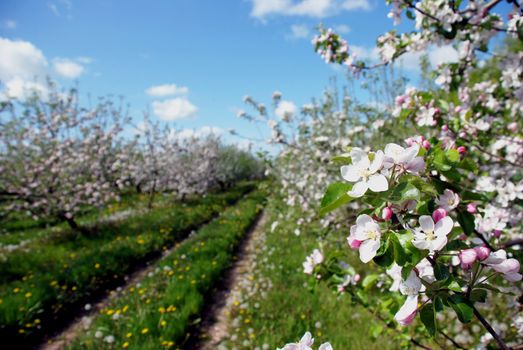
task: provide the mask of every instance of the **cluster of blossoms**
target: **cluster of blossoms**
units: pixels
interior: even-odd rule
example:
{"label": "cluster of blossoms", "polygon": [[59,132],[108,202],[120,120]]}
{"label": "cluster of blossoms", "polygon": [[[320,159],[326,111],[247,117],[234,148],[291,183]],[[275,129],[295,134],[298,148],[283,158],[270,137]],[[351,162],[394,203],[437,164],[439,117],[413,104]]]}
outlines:
{"label": "cluster of blossoms", "polygon": [[[429,334],[434,336],[437,327],[434,315],[452,308],[460,321],[467,323],[475,316],[490,334],[481,338],[482,345],[493,339],[501,349],[508,348],[499,333],[503,327],[491,327],[476,307],[476,303],[490,305],[483,312],[497,309],[496,300],[505,280],[512,283],[521,281],[520,264],[521,229],[522,171],[523,143],[520,136],[523,88],[523,55],[520,49],[523,27],[522,8],[519,2],[513,2],[507,20],[492,10],[502,2],[472,2],[391,0],[392,9],[389,15],[397,25],[404,14],[415,21],[415,31],[400,34],[393,30],[377,39],[377,46],[384,65],[407,53],[424,51],[432,47],[456,43],[459,63],[442,64],[435,69],[435,82],[440,91],[426,91],[410,88],[402,95],[396,97],[391,113],[396,119],[393,125],[412,125],[412,129],[422,128],[428,137],[407,138],[405,147],[388,143],[382,151],[368,152],[355,148],[342,155],[348,163],[341,167],[341,176],[346,182],[331,184],[324,198],[323,207],[330,211],[354,200],[370,207],[358,215],[347,239],[349,246],[358,250],[361,261],[365,263],[372,261],[387,269],[387,274],[377,280],[392,278],[393,283],[389,291],[407,296],[400,308],[386,308],[401,326],[411,324],[418,313]],[[340,61],[337,51],[339,47],[347,48],[348,44],[334,32],[322,30],[314,42],[315,49],[327,62],[345,64],[346,56]],[[503,31],[516,42],[486,61],[477,52],[490,50],[489,41]],[[372,274],[363,279],[366,286],[374,278]],[[360,63],[359,69],[371,68]]]}

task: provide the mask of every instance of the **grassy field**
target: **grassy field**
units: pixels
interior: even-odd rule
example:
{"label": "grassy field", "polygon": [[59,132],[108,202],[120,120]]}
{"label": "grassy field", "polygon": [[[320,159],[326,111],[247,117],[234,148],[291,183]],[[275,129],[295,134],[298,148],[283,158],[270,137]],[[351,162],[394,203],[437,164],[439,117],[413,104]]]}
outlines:
{"label": "grassy field", "polygon": [[[304,274],[302,264],[305,259],[318,244],[316,239],[321,229],[317,223],[301,227],[301,235],[295,235],[297,217],[284,218],[280,213],[285,213],[285,204],[276,198],[271,198],[266,210],[269,217],[265,230],[266,235],[257,241],[258,253],[251,273],[240,282],[240,289],[233,291],[234,299],[229,311],[230,315],[228,339],[221,344],[218,349],[275,349],[287,343],[298,340],[306,331],[310,331],[318,344],[329,341],[336,350],[355,349],[396,349],[400,347],[388,337],[376,338],[374,325],[378,323],[366,309],[352,304],[348,295],[340,295],[332,289],[323,284],[315,284],[310,276]],[[335,237],[330,244],[335,244],[345,239],[340,237],[339,241]],[[358,261],[354,259],[347,262],[357,267]],[[271,224],[278,221],[276,228],[271,233]]]}
{"label": "grassy field", "polygon": [[162,206],[125,220],[100,225],[94,234],[87,236],[80,236],[67,231],[36,240],[28,246],[5,255],[0,267],[0,338],[4,340],[17,341],[21,344],[33,342],[68,318],[89,299],[108,286],[120,283],[125,275],[133,269],[184,237],[192,230],[203,224],[232,204],[253,188],[253,184],[243,184],[227,192],[211,194],[188,202]]}
{"label": "grassy field", "polygon": [[137,285],[132,285],[103,309],[93,322],[89,330],[71,345],[69,349],[110,349],[114,348],[145,349],[181,348],[193,336],[188,332],[201,311],[205,300],[233,259],[233,252],[261,210],[261,204],[265,199],[265,194],[260,191],[255,191],[235,205],[224,211],[220,217],[196,232],[194,236],[180,244],[172,253],[157,263],[153,273],[148,276]]}

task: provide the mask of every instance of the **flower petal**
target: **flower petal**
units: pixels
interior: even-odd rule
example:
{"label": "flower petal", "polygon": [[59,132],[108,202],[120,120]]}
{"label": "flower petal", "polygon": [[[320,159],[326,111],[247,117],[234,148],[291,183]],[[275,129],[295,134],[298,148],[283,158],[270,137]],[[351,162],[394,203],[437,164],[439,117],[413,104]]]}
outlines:
{"label": "flower petal", "polygon": [[412,295],[408,296],[405,302],[395,315],[394,318],[402,325],[407,325],[411,323],[415,316],[417,311],[418,305],[418,295]]}
{"label": "flower petal", "polygon": [[354,198],[358,198],[363,196],[366,192],[368,188],[368,186],[366,182],[364,181],[360,181],[355,184],[351,190],[352,191],[347,192],[348,195]]}
{"label": "flower petal", "polygon": [[352,182],[356,182],[361,178],[360,173],[360,168],[354,165],[346,165],[341,167],[340,172],[341,170],[341,176],[347,181]]}
{"label": "flower petal", "polygon": [[380,246],[380,241],[378,240],[365,240],[361,245],[359,249],[360,260],[364,263],[366,263],[373,259],[376,255],[376,253],[378,250]]}
{"label": "flower petal", "polygon": [[371,191],[376,192],[383,192],[388,190],[388,182],[385,176],[380,174],[377,174],[370,176],[367,183]]}
{"label": "flower petal", "polygon": [[451,231],[453,227],[454,223],[452,219],[448,216],[446,216],[440,220],[436,223],[434,229],[434,233],[438,236],[447,236]]}
{"label": "flower petal", "polygon": [[312,346],[314,342],[314,340],[310,332],[306,332],[301,339],[299,343],[301,345]]}
{"label": "flower petal", "polygon": [[437,236],[437,238],[433,240],[430,244],[430,251],[440,251],[447,243],[447,236]]}
{"label": "flower petal", "polygon": [[431,216],[426,215],[422,215],[421,217],[420,215],[419,221],[421,228],[424,232],[433,232],[434,230],[434,222]]}
{"label": "flower petal", "polygon": [[378,171],[382,167],[384,160],[384,155],[383,151],[380,150],[375,153],[374,158],[372,162],[369,167],[369,169],[370,173],[374,173]]}
{"label": "flower petal", "polygon": [[333,350],[332,345],[329,343],[324,343],[320,345],[319,350]]}

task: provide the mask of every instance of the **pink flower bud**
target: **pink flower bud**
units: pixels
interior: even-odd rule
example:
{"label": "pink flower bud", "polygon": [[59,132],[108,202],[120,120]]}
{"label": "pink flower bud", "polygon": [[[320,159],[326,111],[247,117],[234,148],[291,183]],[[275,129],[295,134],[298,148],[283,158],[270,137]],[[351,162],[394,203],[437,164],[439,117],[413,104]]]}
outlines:
{"label": "pink flower bud", "polygon": [[516,132],[518,128],[518,126],[517,122],[513,122],[509,124],[508,125],[507,127],[510,131],[515,132]]}
{"label": "pink flower bud", "polygon": [[432,217],[435,222],[436,223],[445,217],[449,215],[448,214],[446,210],[442,208],[438,208],[432,213]]}
{"label": "pink flower bud", "polygon": [[476,253],[478,261],[482,261],[486,259],[490,254],[490,250],[488,247],[484,246],[478,246],[473,248]]}
{"label": "pink flower bud", "polygon": [[345,291],[345,287],[343,286],[338,286],[338,292],[343,293]]}
{"label": "pink flower bud", "polygon": [[407,145],[408,146],[410,147],[411,146],[415,143],[413,139],[411,138],[407,138],[405,141]]}
{"label": "pink flower bud", "polygon": [[430,142],[426,140],[425,139],[422,143],[422,146],[427,150],[429,150],[431,145],[430,146]]}
{"label": "pink flower bud", "polygon": [[473,214],[477,212],[477,205],[474,203],[469,203],[467,206],[467,210],[468,212]]}
{"label": "pink flower bud", "polygon": [[501,230],[494,230],[493,233],[492,233],[495,238],[499,238],[501,236],[502,232]]}
{"label": "pink flower bud", "polygon": [[389,207],[385,207],[382,212],[382,219],[387,221],[391,220],[393,213],[391,208]]}
{"label": "pink flower bud", "polygon": [[466,147],[464,146],[459,146],[457,149],[458,152],[463,155],[466,151]]}
{"label": "pink flower bud", "polygon": [[460,134],[458,134],[460,138],[465,138],[467,136],[466,132],[462,131],[460,132],[458,133]]}
{"label": "pink flower bud", "polygon": [[467,239],[467,235],[463,233],[459,235],[458,238],[460,240],[465,241]]}
{"label": "pink flower bud", "polygon": [[461,112],[462,108],[461,106],[456,106],[454,110],[455,110],[456,114],[457,113]]}
{"label": "pink flower bud", "polygon": [[461,263],[461,267],[466,270],[471,268],[472,264],[476,261],[477,257],[477,252],[473,249],[468,249],[461,251],[458,255],[459,259]]}
{"label": "pink flower bud", "polygon": [[354,275],[353,280],[356,284],[359,280],[360,282],[361,276],[359,274],[355,274],[357,275]]}
{"label": "pink flower bud", "polygon": [[448,125],[446,124],[442,126],[442,131],[447,132],[449,129]]}

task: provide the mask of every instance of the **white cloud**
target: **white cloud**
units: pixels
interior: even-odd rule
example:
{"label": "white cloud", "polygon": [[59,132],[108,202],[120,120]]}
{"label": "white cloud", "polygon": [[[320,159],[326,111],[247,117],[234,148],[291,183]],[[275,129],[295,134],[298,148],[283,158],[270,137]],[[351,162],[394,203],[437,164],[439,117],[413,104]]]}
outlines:
{"label": "white cloud", "polygon": [[29,42],[21,40],[12,40],[0,37],[0,50],[2,57],[0,61],[0,79],[2,91],[0,93],[4,99],[7,96],[15,98],[24,98],[36,92],[43,96],[47,93],[47,87],[44,80],[46,76],[51,76],[55,73],[68,78],[75,78],[81,75],[85,70],[81,63],[87,64],[93,60],[88,57],[79,57],[73,60],[64,58],[56,58],[52,60],[52,70],[42,51]]}
{"label": "white cloud", "polygon": [[370,10],[371,6],[369,0],[345,0],[342,5],[342,8],[346,10]]}
{"label": "white cloud", "polygon": [[297,112],[297,106],[292,102],[284,100],[280,101],[275,111],[275,114],[281,119],[287,120],[288,119],[292,118]]}
{"label": "white cloud", "polygon": [[0,61],[0,80],[5,82],[16,77],[27,79],[34,79],[35,77],[45,75],[48,64],[46,59],[42,52],[32,44],[26,41],[14,41],[4,38],[0,38],[0,51],[2,54],[2,58]]}
{"label": "white cloud", "polygon": [[[450,44],[438,47],[430,47],[426,53],[433,68],[435,68],[440,64],[445,63],[456,62],[460,59],[458,53]],[[420,60],[423,52],[408,52],[402,56],[396,61],[405,69],[411,71],[419,71],[420,67]],[[351,45],[349,50],[356,54],[357,58],[365,61],[378,62],[380,61],[378,50],[376,47],[370,48],[355,45]]]}
{"label": "white cloud", "polygon": [[152,86],[146,90],[146,93],[151,96],[160,97],[176,95],[183,95],[187,94],[189,91],[188,87],[182,86],[178,87],[177,85],[173,84],[164,84],[162,85]]}
{"label": "white cloud", "polygon": [[198,108],[194,105],[185,97],[176,97],[178,98],[169,99],[162,101],[154,101],[152,104],[154,114],[160,118],[166,120],[174,120],[186,118],[194,116],[197,112]]}
{"label": "white cloud", "polygon": [[289,38],[296,39],[308,39],[311,35],[309,27],[305,25],[299,24],[297,25],[292,25],[291,28],[291,32],[289,36]]}
{"label": "white cloud", "polygon": [[0,93],[0,99],[8,99],[10,98],[25,99],[31,96],[35,93],[46,98],[48,91],[47,86],[40,83],[36,81],[25,80],[19,77],[16,77],[11,79],[6,82],[4,88]]}
{"label": "white cloud", "polygon": [[8,19],[10,20],[5,20],[3,23],[3,27],[7,29],[15,29],[17,26],[17,22],[14,20],[12,20]]}
{"label": "white cloud", "polygon": [[198,129],[182,129],[175,132],[173,136],[176,138],[184,139],[193,138],[200,138],[205,137],[210,135],[219,136],[225,133],[224,129],[218,127],[208,126],[204,126]]}
{"label": "white cloud", "polygon": [[251,16],[261,19],[271,15],[304,16],[318,18],[323,18],[337,14],[342,11],[363,10],[369,10],[371,7],[369,0],[301,0],[297,1],[289,0],[252,0],[253,6],[251,12]]}
{"label": "white cloud", "polygon": [[451,62],[459,62],[459,57],[458,52],[450,45],[445,45],[439,47],[433,48],[429,53],[429,59],[431,63],[434,67],[438,66],[439,64]]}
{"label": "white cloud", "polygon": [[348,25],[342,24],[334,26],[334,30],[338,33],[342,34],[346,34],[350,32],[351,30],[351,29]]}
{"label": "white cloud", "polygon": [[68,19],[72,19],[72,11],[73,5],[71,1],[69,0],[58,0],[54,2],[48,2],[47,5],[50,10],[55,16],[60,17],[63,15]]}
{"label": "white cloud", "polygon": [[53,68],[56,73],[65,78],[73,79],[77,78],[83,74],[85,70],[84,66],[74,61],[69,59],[59,58],[55,58],[53,61]]}
{"label": "white cloud", "polygon": [[360,60],[376,61],[380,59],[379,58],[378,49],[374,47],[375,48],[369,48],[361,46],[353,45],[349,47],[349,51],[353,53],[359,61]]}

